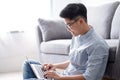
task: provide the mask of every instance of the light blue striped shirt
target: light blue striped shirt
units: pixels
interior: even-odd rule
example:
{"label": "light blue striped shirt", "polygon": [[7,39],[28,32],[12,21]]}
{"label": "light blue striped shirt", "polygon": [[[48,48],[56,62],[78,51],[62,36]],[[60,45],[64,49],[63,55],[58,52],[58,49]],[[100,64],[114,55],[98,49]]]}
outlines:
{"label": "light blue striped shirt", "polygon": [[63,75],[77,75],[82,74],[86,80],[102,80],[102,78],[104,74],[108,58],[109,52],[109,48],[107,44],[103,38],[98,35],[92,27],[91,28],[86,34],[80,36],[80,35],[76,37],[73,37],[72,40],[70,51],[69,55],[70,63],[68,67],[63,73]]}

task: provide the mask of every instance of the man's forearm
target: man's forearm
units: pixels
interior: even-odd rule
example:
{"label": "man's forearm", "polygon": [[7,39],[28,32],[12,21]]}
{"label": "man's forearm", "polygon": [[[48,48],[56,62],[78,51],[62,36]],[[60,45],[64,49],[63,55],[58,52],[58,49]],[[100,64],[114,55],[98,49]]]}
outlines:
{"label": "man's forearm", "polygon": [[65,62],[54,64],[53,64],[56,68],[61,69],[66,69],[68,67],[69,63],[69,61],[65,61]]}
{"label": "man's forearm", "polygon": [[85,80],[84,76],[82,75],[73,75],[71,76],[62,76],[58,79],[56,80]]}

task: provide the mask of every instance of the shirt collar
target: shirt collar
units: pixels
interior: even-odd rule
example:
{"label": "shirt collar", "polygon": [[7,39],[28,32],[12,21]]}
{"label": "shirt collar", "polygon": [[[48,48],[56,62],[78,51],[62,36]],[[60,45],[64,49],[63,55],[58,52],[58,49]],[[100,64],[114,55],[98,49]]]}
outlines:
{"label": "shirt collar", "polygon": [[79,38],[81,42],[86,42],[86,39],[88,42],[88,39],[86,38],[90,37],[94,30],[92,26],[89,31],[85,34],[84,35],[80,35],[80,37]]}

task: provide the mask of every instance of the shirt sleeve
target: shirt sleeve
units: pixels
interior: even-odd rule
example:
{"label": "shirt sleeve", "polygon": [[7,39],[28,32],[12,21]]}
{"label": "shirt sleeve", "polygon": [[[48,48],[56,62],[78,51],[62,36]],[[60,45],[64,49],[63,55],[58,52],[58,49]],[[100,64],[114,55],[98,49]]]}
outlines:
{"label": "shirt sleeve", "polygon": [[103,46],[97,45],[95,46],[90,49],[89,49],[87,53],[88,53],[88,57],[87,66],[85,73],[83,75],[86,80],[101,80],[103,76],[106,66],[108,58],[109,49]]}

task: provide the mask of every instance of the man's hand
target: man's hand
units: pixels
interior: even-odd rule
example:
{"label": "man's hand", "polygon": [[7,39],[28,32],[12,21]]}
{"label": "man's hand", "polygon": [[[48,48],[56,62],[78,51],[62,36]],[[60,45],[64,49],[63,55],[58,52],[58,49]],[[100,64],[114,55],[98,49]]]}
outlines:
{"label": "man's hand", "polygon": [[44,71],[55,70],[57,68],[52,64],[44,64],[42,68]]}
{"label": "man's hand", "polygon": [[60,79],[60,75],[59,75],[53,70],[48,70],[50,71],[45,71],[45,77],[49,78]]}

